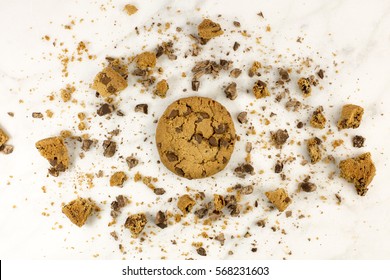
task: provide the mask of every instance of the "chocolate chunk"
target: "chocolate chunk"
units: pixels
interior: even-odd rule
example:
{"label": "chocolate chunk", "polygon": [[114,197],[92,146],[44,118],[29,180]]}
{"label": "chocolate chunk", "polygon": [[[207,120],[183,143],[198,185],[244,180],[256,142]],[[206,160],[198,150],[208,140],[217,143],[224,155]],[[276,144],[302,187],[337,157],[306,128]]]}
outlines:
{"label": "chocolate chunk", "polygon": [[174,118],[178,116],[179,115],[179,111],[175,109],[176,110],[172,110],[169,115],[168,117],[170,118]]}
{"label": "chocolate chunk", "polygon": [[85,151],[89,151],[92,144],[93,144],[93,140],[88,139],[84,139],[82,143],[82,150]]}
{"label": "chocolate chunk", "polygon": [[223,123],[225,124],[220,124],[219,123],[218,128],[215,129],[215,133],[218,134],[222,134],[226,132],[227,128],[227,124]]}
{"label": "chocolate chunk", "polygon": [[364,146],[365,138],[361,136],[357,135],[353,137],[353,147],[355,147],[360,148]]}
{"label": "chocolate chunk", "polygon": [[195,80],[193,80],[192,83],[192,90],[194,91],[198,91],[200,84],[200,82]]}
{"label": "chocolate chunk", "polygon": [[176,166],[175,171],[178,175],[183,177],[185,174],[183,170],[177,167]]}
{"label": "chocolate chunk", "polygon": [[156,215],[155,220],[156,225],[162,229],[166,228],[168,224],[167,223],[167,218],[164,212],[160,211],[158,211]]}
{"label": "chocolate chunk", "polygon": [[111,157],[115,154],[116,150],[116,142],[109,140],[104,140],[103,145],[104,150],[103,155],[106,157]]}
{"label": "chocolate chunk", "polygon": [[298,129],[299,127],[299,129],[303,127],[303,122],[298,122],[297,127]]}
{"label": "chocolate chunk", "polygon": [[233,21],[233,25],[236,27],[241,27],[241,26],[240,22],[236,21]]}
{"label": "chocolate chunk", "polygon": [[203,139],[202,135],[200,134],[194,134],[193,138],[199,143],[201,143]]}
{"label": "chocolate chunk", "polygon": [[230,144],[229,143],[225,138],[221,138],[219,142],[220,146],[222,147],[226,147]]}
{"label": "chocolate chunk", "polygon": [[241,45],[237,42],[235,42],[233,46],[233,50],[236,51],[240,46]]}
{"label": "chocolate chunk", "polygon": [[322,80],[324,77],[324,72],[321,68],[317,73],[317,74]]}
{"label": "chocolate chunk", "polygon": [[299,188],[306,192],[311,192],[315,191],[317,187],[316,186],[315,184],[307,181],[305,182],[303,182],[299,184]]}
{"label": "chocolate chunk", "polygon": [[283,162],[278,161],[275,165],[274,170],[275,173],[281,173],[283,169],[284,165],[283,166]]}
{"label": "chocolate chunk", "polygon": [[211,137],[210,136],[209,141],[210,146],[215,147],[219,146],[218,145],[218,142],[216,138],[215,137]]}
{"label": "chocolate chunk", "polygon": [[147,223],[147,219],[145,214],[143,213],[137,213],[139,214],[134,214],[129,216],[126,220],[124,226],[124,227],[129,229],[131,233],[133,238],[134,238],[138,237],[141,232],[142,232],[144,228]]}
{"label": "chocolate chunk", "polygon": [[207,256],[206,250],[202,247],[198,247],[200,248],[196,248],[198,249],[196,250],[199,255],[203,256]]}
{"label": "chocolate chunk", "polygon": [[148,114],[148,105],[146,104],[139,104],[135,106],[135,112],[141,112],[145,114]]}
{"label": "chocolate chunk", "polygon": [[247,123],[248,122],[247,117],[247,112],[240,112],[237,117],[238,122],[242,124],[245,123]]}
{"label": "chocolate chunk", "polygon": [[0,151],[5,154],[11,154],[13,152],[14,148],[12,145],[5,144],[0,146]]}
{"label": "chocolate chunk", "polygon": [[208,208],[204,207],[202,208],[201,208],[195,211],[194,214],[200,219],[201,219],[207,215],[208,213]]}
{"label": "chocolate chunk", "polygon": [[97,114],[100,116],[102,116],[112,113],[115,109],[114,105],[108,104],[109,103],[106,103],[102,104],[100,108],[97,110]]}
{"label": "chocolate chunk", "polygon": [[161,195],[165,194],[166,190],[165,192],[165,189],[161,188],[156,188],[152,191],[157,195]]}
{"label": "chocolate chunk", "polygon": [[232,69],[230,73],[230,77],[237,78],[241,75],[242,72],[243,71],[237,68],[233,68],[235,69]]}
{"label": "chocolate chunk", "polygon": [[39,112],[33,112],[32,115],[33,118],[38,118],[42,119],[43,118],[43,114]]}
{"label": "chocolate chunk", "polygon": [[285,81],[289,80],[289,75],[288,71],[284,69],[280,69],[279,72],[280,78]]}
{"label": "chocolate chunk", "polygon": [[167,159],[171,162],[177,161],[178,159],[177,155],[175,153],[171,152],[167,152],[166,155]]}
{"label": "chocolate chunk", "polygon": [[252,165],[245,163],[246,164],[242,164],[235,168],[234,172],[235,172],[238,177],[243,178],[244,178],[246,174],[254,175],[254,169]]}
{"label": "chocolate chunk", "polygon": [[131,169],[134,167],[138,165],[139,161],[138,159],[133,156],[129,156],[126,158],[126,162],[130,170]]}
{"label": "chocolate chunk", "polygon": [[277,147],[281,147],[287,140],[289,137],[287,130],[278,129],[277,131],[272,133],[271,136],[271,137],[274,142],[274,143]]}
{"label": "chocolate chunk", "polygon": [[236,99],[237,95],[237,85],[234,81],[233,83],[230,83],[226,88],[224,92],[227,98],[230,98],[228,99],[232,100]]}

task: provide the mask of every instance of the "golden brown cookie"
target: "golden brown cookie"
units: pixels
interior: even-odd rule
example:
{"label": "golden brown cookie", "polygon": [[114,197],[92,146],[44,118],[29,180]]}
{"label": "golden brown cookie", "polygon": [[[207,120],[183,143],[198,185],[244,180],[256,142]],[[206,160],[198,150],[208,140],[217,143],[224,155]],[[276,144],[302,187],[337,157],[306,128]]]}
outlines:
{"label": "golden brown cookie", "polygon": [[190,179],[202,178],[210,176],[220,171],[226,166],[229,161],[234,148],[236,135],[234,125],[231,116],[224,106],[212,99],[201,97],[188,97],[176,101],[169,105],[160,119],[156,131],[156,140],[157,146],[161,160],[168,169],[180,176]]}

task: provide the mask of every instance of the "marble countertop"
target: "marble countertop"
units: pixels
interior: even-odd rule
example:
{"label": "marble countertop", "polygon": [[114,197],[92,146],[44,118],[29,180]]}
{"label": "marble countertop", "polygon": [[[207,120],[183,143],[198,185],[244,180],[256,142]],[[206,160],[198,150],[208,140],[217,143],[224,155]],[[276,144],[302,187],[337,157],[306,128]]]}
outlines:
{"label": "marble countertop", "polygon": [[[249,1],[179,1],[169,0],[99,1],[25,1],[0,1],[0,32],[2,36],[0,47],[0,126],[10,137],[8,143],[14,146],[13,154],[0,154],[0,257],[11,259],[184,259],[188,258],[241,259],[388,259],[390,255],[390,193],[388,173],[390,128],[389,108],[390,22],[390,1],[366,1],[338,0],[304,1]],[[181,97],[193,95],[208,96],[220,102],[235,116],[245,109],[256,132],[248,135],[249,125],[235,124],[240,140],[226,169],[210,178],[199,180],[180,179],[160,164],[154,141],[156,121],[168,104]],[[170,86],[167,99],[154,98],[150,90],[143,92],[135,77],[129,76],[129,87],[121,92],[117,101],[125,116],[108,119],[96,116],[96,110],[102,102],[90,88],[93,78],[102,68],[106,56],[131,57],[145,50],[154,50],[159,43],[173,39],[178,59],[173,62],[163,57],[157,64],[165,70],[159,77],[167,79]],[[254,185],[254,191],[240,202],[244,207],[251,206],[253,210],[232,218],[228,213],[210,226],[204,225],[190,214],[163,230],[155,226],[152,218],[159,209],[177,213],[176,198],[186,193],[204,192],[208,201],[214,193],[227,194],[227,188],[239,183]],[[43,138],[58,135],[63,130],[70,130],[76,135],[87,133],[100,143],[80,159],[80,142],[68,140],[67,144],[71,153],[71,168],[56,178],[47,174],[48,163],[35,149],[35,142]],[[245,74],[253,61],[260,61],[263,66],[262,78],[274,85],[279,68],[291,68],[290,95],[308,107],[295,113],[284,110],[285,98],[280,103],[273,101],[281,89],[271,86],[271,98],[256,100],[248,93],[254,81]],[[244,72],[236,81],[238,85],[238,98],[232,102],[224,96],[223,88],[231,79],[226,74],[217,79],[204,76],[198,93],[191,90],[191,69],[195,62],[204,59],[229,59]],[[364,152],[371,152],[377,173],[366,196],[358,197],[353,185],[338,177],[338,161]],[[91,197],[102,208],[100,214],[90,218],[84,228],[75,227],[61,212],[61,205],[77,197]],[[224,35],[210,41],[198,57],[183,58],[193,42],[186,34],[196,34],[196,27],[205,17],[219,22],[225,31]],[[303,141],[310,136],[325,136],[326,155],[334,156],[336,163],[300,164],[309,159]],[[362,124],[358,129],[338,131],[336,125],[343,104],[352,103],[365,108]],[[277,187],[284,187],[292,195],[291,218],[271,208],[263,192]],[[145,211],[149,220],[142,239],[132,239],[129,232],[122,227],[127,214]],[[303,99],[296,84],[299,76],[315,74],[320,69],[325,69],[325,76],[314,89],[311,97]],[[245,142],[251,142],[253,146],[251,156],[255,174],[242,179],[235,176],[232,170],[245,159]],[[130,196],[132,202],[123,210],[116,224],[110,227],[110,203],[119,193]],[[114,158],[103,158],[101,143],[116,127],[122,131],[114,138],[120,144]],[[309,127],[309,113],[319,105],[323,105],[328,121],[326,128],[320,131]],[[288,129],[291,142],[280,150],[268,145],[269,133],[279,128]],[[159,197],[141,183],[132,181],[136,172],[159,178],[156,186],[165,188],[166,193]],[[118,170],[124,170],[129,177],[123,188],[109,187],[109,175]],[[297,192],[297,185],[307,174],[318,187],[314,193]],[[63,103],[59,91],[68,84],[75,85],[74,102]],[[284,180],[272,171],[276,159],[294,159],[283,167]],[[352,147],[351,139],[355,134],[366,137],[365,147],[359,149]],[[141,163],[129,171],[124,158],[135,153]],[[149,106],[149,115],[133,112],[134,105],[146,102]],[[78,127],[80,111],[86,114],[88,130],[80,132]],[[85,54],[77,54],[76,48],[80,41],[86,42],[91,59]],[[122,10],[126,3],[139,7],[136,14],[129,16]],[[207,252],[207,257],[198,256],[194,245],[200,241]],[[216,240],[202,236],[203,231],[211,238],[223,232],[226,239],[223,246]],[[76,58],[68,64],[66,77],[60,60],[72,56]],[[105,171],[102,178],[94,177],[91,188],[87,174],[95,174],[100,170]],[[345,141],[340,147],[333,148],[331,142],[340,139]],[[236,40],[241,43],[240,49],[235,52],[230,48]],[[32,112],[43,112],[44,119],[32,118]],[[300,130],[295,127],[298,120],[307,124]],[[109,233],[118,231],[119,240],[115,241]],[[259,220],[267,221],[264,229],[256,224]],[[241,29],[234,28],[233,20],[241,22]],[[55,113],[51,118],[46,116],[46,109]],[[341,203],[337,204],[336,193],[341,197]],[[176,30],[177,26],[183,29],[179,35]],[[123,247],[123,253],[118,248],[120,243]]]}

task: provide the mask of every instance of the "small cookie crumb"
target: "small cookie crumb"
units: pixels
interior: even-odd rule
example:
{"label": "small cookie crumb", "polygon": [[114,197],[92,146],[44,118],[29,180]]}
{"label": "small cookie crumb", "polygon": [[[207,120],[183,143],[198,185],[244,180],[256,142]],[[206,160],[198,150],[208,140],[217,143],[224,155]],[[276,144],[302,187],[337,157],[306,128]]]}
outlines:
{"label": "small cookie crumb", "polygon": [[138,55],[137,55],[136,59],[137,67],[142,70],[146,70],[146,69],[155,67],[156,65],[156,54],[152,52],[144,52]]}
{"label": "small cookie crumb", "polygon": [[184,215],[188,214],[192,209],[196,202],[187,194],[186,194],[182,196],[178,199],[177,207],[182,211]]}
{"label": "small cookie crumb", "polygon": [[128,179],[127,175],[122,171],[117,171],[119,172],[115,172],[110,178],[110,186],[112,186],[123,187],[123,183]]}
{"label": "small cookie crumb", "polygon": [[314,137],[307,140],[307,148],[310,158],[312,164],[314,164],[320,161],[322,157],[322,153],[320,147],[320,146],[322,142],[318,137]]}
{"label": "small cookie crumb", "polygon": [[311,92],[311,83],[310,78],[306,78],[302,77],[297,82],[299,87],[302,92],[304,97],[306,97],[310,96]]}
{"label": "small cookie crumb", "polygon": [[361,106],[350,104],[348,104],[343,106],[340,118],[338,122],[337,126],[339,130],[350,128],[354,129],[359,127],[361,122],[364,111],[364,110]]}
{"label": "small cookie crumb", "polygon": [[198,29],[198,36],[202,38],[208,40],[221,35],[224,33],[221,28],[221,26],[217,23],[214,22],[209,19],[205,19],[199,24]]}
{"label": "small cookie crumb", "polygon": [[73,223],[79,227],[82,227],[86,222],[88,218],[91,214],[93,209],[95,208],[95,205],[90,199],[78,198],[74,200],[63,206],[62,211],[70,220]]}
{"label": "small cookie crumb", "polygon": [[92,87],[92,89],[96,90],[102,97],[107,98],[111,96],[111,95],[115,95],[119,92],[126,88],[128,85],[126,80],[122,77],[120,73],[116,72],[113,68],[109,67],[107,67],[97,74],[94,80]]}
{"label": "small cookie crumb", "polygon": [[265,194],[272,204],[281,212],[282,212],[291,204],[292,200],[288,195],[285,189],[279,188],[273,191],[267,192]]}
{"label": "small cookie crumb", "polygon": [[361,136],[357,135],[353,137],[353,147],[360,148],[364,146],[365,138]]}
{"label": "small cookie crumb", "polygon": [[43,157],[47,159],[52,167],[49,170],[49,174],[56,177],[60,174],[58,173],[65,171],[68,167],[69,163],[69,159],[68,150],[64,142],[62,137],[52,137],[43,139],[35,143],[35,145],[38,150]]}
{"label": "small cookie crumb", "polygon": [[324,107],[320,106],[313,112],[313,114],[310,120],[310,123],[312,127],[322,129],[325,127],[326,122],[326,118],[323,113],[323,108]]}

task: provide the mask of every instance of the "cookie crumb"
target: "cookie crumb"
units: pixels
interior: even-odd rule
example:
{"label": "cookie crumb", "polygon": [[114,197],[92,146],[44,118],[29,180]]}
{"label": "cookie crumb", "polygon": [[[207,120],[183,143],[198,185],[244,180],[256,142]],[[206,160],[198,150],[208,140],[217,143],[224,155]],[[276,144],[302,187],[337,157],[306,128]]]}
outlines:
{"label": "cookie crumb", "polygon": [[0,128],[0,146],[4,145],[9,139],[8,135]]}
{"label": "cookie crumb", "polygon": [[88,218],[91,214],[93,209],[95,208],[95,205],[90,199],[78,198],[74,200],[63,206],[62,211],[70,220],[73,223],[79,227],[82,227],[86,222]]}
{"label": "cookie crumb", "polygon": [[127,175],[122,171],[117,171],[119,172],[115,172],[110,178],[110,184],[111,188],[112,186],[123,187],[123,183],[128,179]]}
{"label": "cookie crumb", "polygon": [[123,78],[121,74],[117,72],[112,68],[108,66],[98,73],[95,78],[92,87],[92,89],[96,90],[102,97],[107,98],[111,96],[111,95],[115,95],[126,88],[128,86],[127,81]]}
{"label": "cookie crumb", "polygon": [[148,105],[146,104],[139,104],[135,106],[135,112],[140,112],[146,114],[148,114]]}
{"label": "cookie crumb", "polygon": [[126,159],[126,162],[129,168],[130,169],[131,169],[138,165],[139,161],[138,159],[131,155],[132,156],[128,156]]}
{"label": "cookie crumb", "polygon": [[323,113],[323,107],[321,106],[319,106],[313,113],[310,120],[310,123],[313,128],[317,128],[322,129],[325,127],[326,122],[326,118]]}
{"label": "cookie crumb", "polygon": [[289,137],[289,135],[286,129],[282,130],[283,129],[278,129],[277,131],[273,132],[271,132],[271,139],[273,143],[277,148],[281,148],[286,142]]}
{"label": "cookie crumb", "polygon": [[101,105],[97,111],[97,114],[100,116],[104,116],[111,113],[115,110],[115,106],[111,104],[105,103]]}
{"label": "cookie crumb", "polygon": [[348,104],[343,106],[340,118],[338,122],[337,126],[339,130],[350,128],[354,129],[359,127],[361,122],[364,111],[364,110],[361,106],[350,104]]}
{"label": "cookie crumb", "polygon": [[307,140],[307,148],[312,165],[320,161],[322,157],[322,152],[320,146],[322,142],[318,137],[314,137]]}
{"label": "cookie crumb", "polygon": [[267,87],[267,84],[261,81],[261,80],[257,80],[259,81],[256,81],[253,87],[253,94],[255,95],[256,99],[263,98],[264,98],[271,95],[270,94]]}
{"label": "cookie crumb", "polygon": [[144,228],[147,223],[147,219],[145,214],[143,213],[139,213],[131,215],[126,219],[124,226],[125,228],[129,229],[131,233],[133,238],[137,238]]}
{"label": "cookie crumb", "polygon": [[103,144],[103,148],[104,150],[103,155],[106,157],[112,157],[116,152],[116,142],[109,140],[104,140]]}
{"label": "cookie crumb", "polygon": [[241,69],[235,68],[233,69],[232,69],[229,75],[230,77],[237,78],[241,75],[242,71]]}
{"label": "cookie crumb", "polygon": [[166,228],[168,224],[167,219],[167,217],[165,213],[161,211],[158,211],[155,218],[155,224],[162,229]]}
{"label": "cookie crumb", "polygon": [[317,186],[315,184],[308,181],[304,181],[304,182],[299,183],[298,188],[306,192],[314,192],[317,188]]}
{"label": "cookie crumb", "polygon": [[144,52],[138,55],[137,55],[136,59],[137,67],[142,70],[146,70],[146,69],[155,67],[157,59],[156,58],[156,54],[152,52]]}
{"label": "cookie crumb", "polygon": [[196,249],[197,253],[201,256],[207,256],[206,250],[202,247],[200,247]]}
{"label": "cookie crumb", "polygon": [[184,215],[187,215],[192,209],[196,202],[187,194],[184,195],[180,197],[179,198],[177,203],[177,207],[181,210]]}
{"label": "cookie crumb", "polygon": [[272,204],[281,212],[282,212],[290,205],[292,201],[285,190],[286,189],[278,188],[277,189],[273,191],[267,192],[265,194]]}
{"label": "cookie crumb", "polygon": [[353,137],[353,147],[360,148],[364,146],[365,138],[361,136],[357,135]]}
{"label": "cookie crumb", "polygon": [[224,92],[227,98],[230,98],[228,99],[233,100],[237,98],[237,84],[234,82],[230,83],[225,89]]}
{"label": "cookie crumb", "polygon": [[247,116],[247,112],[240,112],[237,117],[238,122],[242,124],[246,124],[248,121]]}

